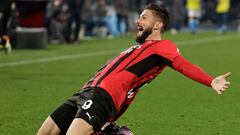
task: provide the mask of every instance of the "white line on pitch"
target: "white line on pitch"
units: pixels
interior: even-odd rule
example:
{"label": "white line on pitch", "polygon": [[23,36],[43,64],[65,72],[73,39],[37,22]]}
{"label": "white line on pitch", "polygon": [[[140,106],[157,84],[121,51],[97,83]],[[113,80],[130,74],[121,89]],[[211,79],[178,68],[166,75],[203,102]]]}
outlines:
{"label": "white line on pitch", "polygon": [[44,58],[34,59],[19,61],[14,62],[2,63],[0,64],[0,68],[3,67],[9,67],[21,65],[36,63],[48,62],[55,61],[71,59],[77,58],[81,58],[94,56],[98,56],[110,54],[113,54],[119,51],[120,50],[110,50],[108,51],[102,51],[89,53],[85,53],[69,55],[65,55],[52,57]]}
{"label": "white line on pitch", "polygon": [[[98,56],[105,55],[114,54],[121,51],[122,50],[110,50],[108,51],[102,51],[89,53],[85,53],[69,55],[65,55],[52,57],[44,58],[34,59],[18,61],[14,62],[0,63],[0,68],[3,67],[11,67],[21,65],[23,65],[35,63],[39,63],[55,61],[71,59],[78,58],[82,58],[94,56]],[[234,39],[239,38],[240,38],[240,36],[238,35],[232,36],[233,35],[229,36],[221,36],[208,38],[204,38],[191,40],[179,41],[175,41],[175,44],[179,45],[177,46],[188,45],[193,45],[206,43],[213,42],[217,42],[221,41]]]}

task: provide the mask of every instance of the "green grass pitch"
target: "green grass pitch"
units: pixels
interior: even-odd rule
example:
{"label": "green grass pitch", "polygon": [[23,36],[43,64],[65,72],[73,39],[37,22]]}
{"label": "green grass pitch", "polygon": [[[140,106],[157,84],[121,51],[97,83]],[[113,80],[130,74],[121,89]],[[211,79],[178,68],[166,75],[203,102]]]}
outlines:
{"label": "green grass pitch", "polygon": [[[164,35],[164,39],[171,39],[177,44],[183,56],[204,69],[205,71],[214,76],[222,74],[228,71],[232,71],[232,75],[229,79],[231,83],[229,90],[222,95],[218,95],[211,89],[195,82],[187,78],[170,68],[168,68],[149,85],[144,87],[128,110],[117,122],[121,125],[126,124],[133,130],[136,135],[238,135],[240,132],[240,69],[240,33],[233,33],[231,32],[221,35],[211,32],[205,32],[192,35],[188,33],[181,33],[175,36],[168,34]],[[62,102],[81,87],[105,61],[115,56],[120,52],[135,44],[134,36],[129,36],[110,39],[103,39],[88,41],[82,41],[80,45],[49,45],[48,49],[40,50],[31,50],[27,49],[21,50],[15,50],[9,55],[5,55],[3,51],[0,52],[0,135],[34,135],[46,117]]]}

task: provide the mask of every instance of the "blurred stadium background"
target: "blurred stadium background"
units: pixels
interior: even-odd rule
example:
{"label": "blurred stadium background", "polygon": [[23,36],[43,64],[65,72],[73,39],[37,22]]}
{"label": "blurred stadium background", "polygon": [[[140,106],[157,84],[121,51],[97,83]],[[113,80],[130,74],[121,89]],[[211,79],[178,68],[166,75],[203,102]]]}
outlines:
{"label": "blurred stadium background", "polygon": [[164,34],[164,39],[174,40],[184,56],[213,76],[229,71],[234,75],[230,78],[231,84],[229,91],[220,96],[210,89],[185,78],[169,68],[149,85],[142,90],[133,104],[118,122],[121,126],[126,124],[133,130],[136,135],[230,135],[236,135],[240,133],[239,103],[240,99],[239,85],[240,73],[239,54],[240,30],[240,0],[229,0],[229,9],[222,13],[216,11],[219,0],[201,0],[201,16],[199,20],[199,25],[194,33],[189,26],[189,21],[187,7],[187,0],[47,0],[15,0],[12,5],[10,18],[7,26],[12,45],[14,49],[10,55],[6,55],[0,50],[0,134],[7,135],[28,135],[35,134],[43,121],[56,106],[67,98],[74,92],[80,88],[105,61],[113,57],[122,51],[135,44],[135,30],[134,21],[146,4],[153,2],[164,3],[170,14],[171,19],[168,31]]}

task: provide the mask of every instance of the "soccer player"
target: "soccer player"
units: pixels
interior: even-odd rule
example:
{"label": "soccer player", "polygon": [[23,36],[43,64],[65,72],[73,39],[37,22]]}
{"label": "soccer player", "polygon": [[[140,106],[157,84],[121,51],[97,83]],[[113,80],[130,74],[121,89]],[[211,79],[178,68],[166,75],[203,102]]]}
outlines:
{"label": "soccer player", "polygon": [[213,78],[198,67],[186,60],[180,53],[178,48],[170,40],[162,40],[162,36],[166,28],[169,21],[168,15],[165,9],[155,4],[151,4],[146,6],[144,10],[136,21],[138,32],[135,40],[140,44],[131,47],[106,63],[103,67],[99,69],[93,77],[85,84],[80,92],[76,93],[52,113],[45,121],[39,130],[37,135],[53,135],[57,134],[78,135],[88,135],[101,130],[105,123],[110,122],[110,123],[116,121],[125,111],[133,100],[135,96],[140,90],[141,87],[148,84],[168,66],[190,78],[202,84],[212,88],[219,94],[221,94],[227,90],[229,83],[225,78],[231,74],[229,73]]}
{"label": "soccer player", "polygon": [[8,35],[7,34],[7,23],[10,15],[11,9],[12,0],[1,0],[0,3],[0,44],[4,49],[6,54],[9,54],[10,53],[12,48],[11,49],[10,39]]}
{"label": "soccer player", "polygon": [[230,0],[217,0],[216,12],[217,14],[218,23],[218,27],[217,32],[222,33],[227,31],[228,15],[230,10],[231,2]]}
{"label": "soccer player", "polygon": [[202,0],[187,0],[186,6],[188,13],[188,25],[190,29],[192,34],[195,34],[197,31],[198,26],[200,17],[201,17],[201,10]]}

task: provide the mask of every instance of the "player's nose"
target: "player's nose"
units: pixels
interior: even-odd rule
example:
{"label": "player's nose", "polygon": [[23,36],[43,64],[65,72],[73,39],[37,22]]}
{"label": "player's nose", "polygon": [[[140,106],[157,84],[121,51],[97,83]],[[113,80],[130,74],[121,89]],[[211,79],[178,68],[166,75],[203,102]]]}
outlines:
{"label": "player's nose", "polygon": [[138,17],[135,21],[135,25],[136,23],[138,26],[139,22],[139,18]]}

